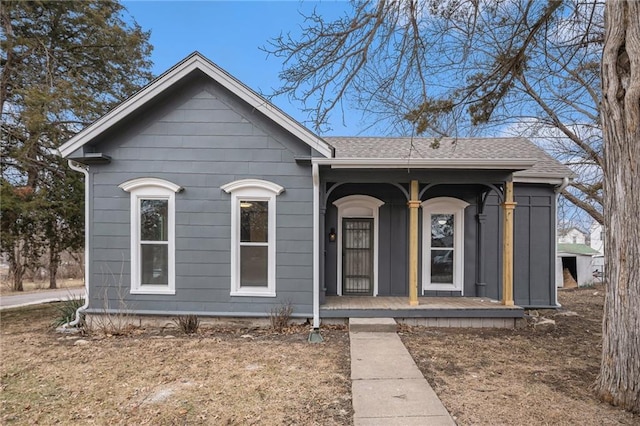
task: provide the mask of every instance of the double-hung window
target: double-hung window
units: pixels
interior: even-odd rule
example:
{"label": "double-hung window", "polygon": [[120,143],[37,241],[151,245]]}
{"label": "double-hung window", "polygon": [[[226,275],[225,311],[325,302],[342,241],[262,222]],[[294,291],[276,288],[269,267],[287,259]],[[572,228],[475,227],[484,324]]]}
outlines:
{"label": "double-hung window", "polygon": [[458,291],[463,292],[464,266],[464,210],[469,204],[462,200],[449,197],[439,197],[422,202],[423,228],[423,235],[422,276],[423,290],[448,291]]}
{"label": "double-hung window", "polygon": [[125,182],[119,187],[131,194],[131,294],[175,294],[175,193],[181,189],[179,186],[164,180],[152,178],[140,178]]}
{"label": "double-hung window", "polygon": [[276,292],[276,196],[283,191],[282,187],[271,182],[254,179],[246,179],[228,183],[221,188],[226,192],[231,194],[231,296],[259,296],[274,297]]}

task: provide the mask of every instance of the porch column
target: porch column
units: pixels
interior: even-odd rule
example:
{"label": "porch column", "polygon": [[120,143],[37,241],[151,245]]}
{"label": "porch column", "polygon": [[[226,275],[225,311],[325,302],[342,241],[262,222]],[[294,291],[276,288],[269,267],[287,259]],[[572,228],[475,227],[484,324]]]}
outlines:
{"label": "porch column", "polygon": [[476,297],[486,297],[485,267],[484,250],[484,225],[486,221],[486,214],[482,210],[476,215],[477,223],[477,266],[476,270],[477,274],[476,284]]}
{"label": "porch column", "polygon": [[409,226],[409,291],[410,299],[409,301],[411,306],[416,306],[419,304],[418,299],[418,209],[420,206],[420,202],[418,198],[419,192],[419,185],[417,180],[412,180],[410,184],[410,200],[408,203],[410,217]]}
{"label": "porch column", "polygon": [[504,201],[502,205],[503,213],[503,280],[502,305],[514,306],[513,293],[513,215],[516,204],[514,201],[513,188],[513,181],[507,181],[504,187]]}
{"label": "porch column", "polygon": [[[325,303],[326,291],[325,271],[326,253],[326,241],[327,237],[325,224],[326,218],[325,219],[326,212],[326,208],[324,206],[320,208],[319,230],[320,236],[319,240],[320,244],[319,253],[320,251],[319,266],[319,302],[321,305]],[[321,199],[325,199],[322,193],[321,195]]]}

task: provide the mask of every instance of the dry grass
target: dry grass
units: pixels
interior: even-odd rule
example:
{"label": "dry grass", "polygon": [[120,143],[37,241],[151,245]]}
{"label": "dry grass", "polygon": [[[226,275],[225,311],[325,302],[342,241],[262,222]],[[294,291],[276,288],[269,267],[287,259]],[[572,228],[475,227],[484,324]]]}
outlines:
{"label": "dry grass", "polygon": [[139,330],[125,337],[98,338],[83,336],[88,344],[76,345],[77,337],[61,336],[48,329],[55,307],[40,307],[2,312],[2,417],[1,424],[128,424],[151,425],[178,424],[220,424],[224,425],[271,424],[350,424],[352,420],[350,388],[348,335],[344,329],[331,329],[324,332],[325,343],[307,344],[308,327],[292,326],[279,334],[257,329],[204,329],[195,337],[184,337],[174,329],[171,333],[177,337],[162,335],[159,330]]}
{"label": "dry grass", "polygon": [[[12,290],[12,282],[6,281],[0,282],[0,295],[9,295],[30,293],[44,291],[44,292],[49,291],[49,280],[44,281],[24,281],[23,284],[24,292],[17,292]],[[83,287],[84,283],[82,279],[58,279],[57,282],[58,289],[66,289]]]}
{"label": "dry grass", "polygon": [[528,328],[518,330],[444,329],[406,328],[401,337],[423,373],[459,425],[639,425],[640,419],[596,400],[591,389],[599,370],[601,347],[601,325],[604,294],[602,287],[560,291],[559,298],[564,308],[576,312],[579,316],[561,316],[552,311],[539,313],[555,319],[557,326],[555,330],[545,332]]}

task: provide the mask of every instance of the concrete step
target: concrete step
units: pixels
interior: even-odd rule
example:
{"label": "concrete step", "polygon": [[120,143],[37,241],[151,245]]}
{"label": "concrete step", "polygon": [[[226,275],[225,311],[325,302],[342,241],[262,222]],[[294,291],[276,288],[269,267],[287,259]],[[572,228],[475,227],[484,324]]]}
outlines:
{"label": "concrete step", "polygon": [[391,318],[349,318],[349,332],[396,332],[397,326],[395,319]]}

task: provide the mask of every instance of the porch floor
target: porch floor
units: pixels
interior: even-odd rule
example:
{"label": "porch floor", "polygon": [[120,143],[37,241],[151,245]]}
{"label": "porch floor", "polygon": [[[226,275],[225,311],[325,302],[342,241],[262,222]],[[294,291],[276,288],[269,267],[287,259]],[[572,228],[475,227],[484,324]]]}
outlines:
{"label": "porch floor", "polygon": [[375,317],[412,318],[522,318],[525,310],[519,306],[504,306],[500,302],[487,298],[463,297],[420,297],[418,306],[410,306],[408,297],[378,297],[356,296],[326,296],[325,303],[320,306],[320,317],[326,318]]}

